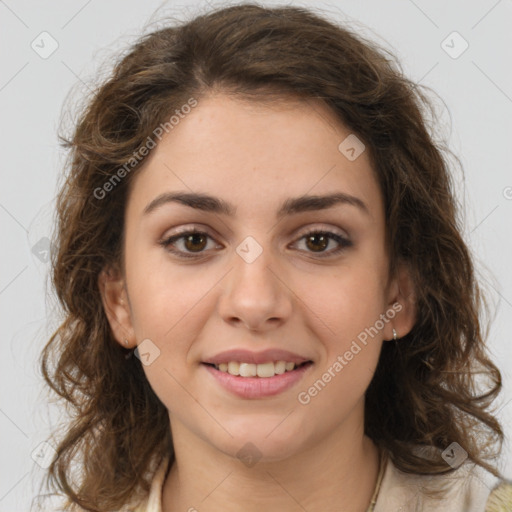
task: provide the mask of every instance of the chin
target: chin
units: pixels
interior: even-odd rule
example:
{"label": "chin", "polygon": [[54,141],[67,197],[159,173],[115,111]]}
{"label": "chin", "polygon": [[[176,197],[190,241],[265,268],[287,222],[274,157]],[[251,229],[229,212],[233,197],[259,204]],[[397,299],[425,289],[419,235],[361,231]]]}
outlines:
{"label": "chin", "polygon": [[237,458],[248,467],[260,462],[272,462],[284,460],[301,451],[306,441],[303,431],[284,428],[284,423],[278,426],[283,418],[278,421],[268,421],[257,424],[253,421],[242,432],[227,428],[234,437],[224,436],[221,442],[212,444],[220,451],[232,457]]}

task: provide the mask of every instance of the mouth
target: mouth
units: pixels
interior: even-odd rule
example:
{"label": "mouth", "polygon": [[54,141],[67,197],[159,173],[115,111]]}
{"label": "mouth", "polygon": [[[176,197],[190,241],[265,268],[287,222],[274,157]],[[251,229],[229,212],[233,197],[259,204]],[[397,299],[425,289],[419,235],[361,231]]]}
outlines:
{"label": "mouth", "polygon": [[243,399],[260,399],[280,394],[296,385],[312,367],[314,363],[309,360],[298,364],[290,362],[279,361],[260,364],[232,362],[215,364],[203,362],[201,366],[205,368],[216,384],[231,394]]}
{"label": "mouth", "polygon": [[282,361],[268,362],[260,364],[248,363],[233,361],[225,363],[213,364],[215,363],[202,363],[224,373],[227,373],[233,376],[239,376],[243,378],[249,378],[253,377],[262,378],[271,378],[277,375],[281,375],[287,373],[292,372],[307,365],[314,364],[309,360],[298,364],[293,362]]}

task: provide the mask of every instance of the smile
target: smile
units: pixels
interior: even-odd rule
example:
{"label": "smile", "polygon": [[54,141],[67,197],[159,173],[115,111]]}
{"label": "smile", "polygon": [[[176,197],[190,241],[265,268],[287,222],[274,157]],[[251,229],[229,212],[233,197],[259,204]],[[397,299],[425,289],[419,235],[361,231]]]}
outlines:
{"label": "smile", "polygon": [[233,361],[229,361],[231,362],[214,365],[220,371],[229,373],[231,375],[245,377],[256,377],[267,378],[272,377],[275,375],[280,375],[293,370],[300,365],[290,362],[282,361],[270,362],[259,364],[241,362]]}
{"label": "smile", "polygon": [[207,370],[217,384],[232,394],[245,399],[255,399],[273,396],[283,392],[298,383],[309,369],[313,366],[313,362],[307,361],[297,365],[291,362],[279,361],[260,364],[232,362],[216,364],[202,363],[203,367]]}

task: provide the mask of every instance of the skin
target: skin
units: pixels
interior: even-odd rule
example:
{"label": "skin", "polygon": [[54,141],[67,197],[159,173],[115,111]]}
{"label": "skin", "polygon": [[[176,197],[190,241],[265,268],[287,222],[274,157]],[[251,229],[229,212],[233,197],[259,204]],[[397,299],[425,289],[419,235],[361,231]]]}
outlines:
{"label": "skin", "polygon": [[[161,353],[144,371],[153,389],[167,408],[177,457],[163,485],[163,512],[185,511],[193,507],[202,511],[365,511],[369,504],[378,474],[378,449],[364,434],[364,394],[374,374],[382,344],[391,339],[393,326],[401,338],[414,324],[413,292],[408,270],[402,265],[396,276],[389,276],[382,196],[366,150],[355,161],[349,161],[337,147],[351,133],[321,102],[285,100],[274,107],[246,102],[218,93],[205,98],[163,138],[133,180],[125,214],[124,269],[105,269],[99,281],[106,311],[117,342],[133,347],[148,337]],[[230,348],[262,349],[283,348],[310,358],[315,363],[298,385],[276,396],[262,399],[239,399],[221,388],[201,364],[201,360]],[[403,307],[306,406],[298,402],[297,394],[308,389],[347,350],[360,332],[371,326],[397,301]],[[144,207],[164,191],[204,192],[236,205],[236,217],[201,211],[176,203],[168,203],[144,216]],[[275,215],[285,198],[324,194],[336,191],[352,194],[366,203],[368,213],[344,203],[328,209],[294,214],[277,221]],[[206,230],[211,238],[192,244],[192,250],[203,247],[203,253],[187,252],[195,257],[181,260],[157,242],[176,233],[179,226]],[[321,258],[339,246],[333,239],[322,253],[319,241],[309,247],[304,236],[308,228],[331,231],[347,238],[354,244],[335,255]],[[235,250],[248,235],[255,239],[264,252],[249,264]],[[250,441],[262,457],[250,468],[235,454]],[[174,249],[188,252],[183,238],[175,242]]]}

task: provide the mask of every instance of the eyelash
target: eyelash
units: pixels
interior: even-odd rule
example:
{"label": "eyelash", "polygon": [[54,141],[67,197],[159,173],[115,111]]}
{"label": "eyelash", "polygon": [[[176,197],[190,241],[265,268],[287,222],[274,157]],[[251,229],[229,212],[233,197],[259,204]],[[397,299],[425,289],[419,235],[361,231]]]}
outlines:
{"label": "eyelash", "polygon": [[[173,243],[189,235],[198,234],[205,235],[209,238],[213,239],[207,232],[199,230],[195,228],[190,228],[165,239],[159,241],[159,244],[165,248],[165,249],[181,258],[200,258],[203,251],[196,253],[186,253],[169,248]],[[314,234],[321,235],[327,235],[327,237],[339,243],[340,245],[337,249],[324,253],[316,253],[312,252],[312,254],[316,254],[319,258],[326,258],[334,256],[338,254],[347,248],[353,246],[352,242],[336,233],[319,229],[311,229],[305,233],[298,239],[299,241]]]}

